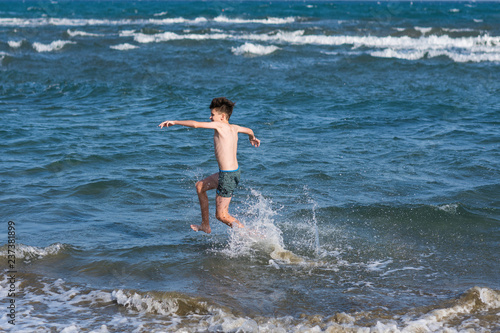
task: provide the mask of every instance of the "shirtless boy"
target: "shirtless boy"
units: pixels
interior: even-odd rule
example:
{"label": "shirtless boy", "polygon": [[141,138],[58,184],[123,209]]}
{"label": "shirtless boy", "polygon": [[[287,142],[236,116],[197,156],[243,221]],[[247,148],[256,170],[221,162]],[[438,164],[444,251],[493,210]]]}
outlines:
{"label": "shirtless boy", "polygon": [[216,189],[216,218],[230,227],[245,227],[238,220],[229,214],[228,209],[231,199],[234,190],[238,184],[240,177],[240,172],[237,160],[237,151],[238,133],[243,133],[248,135],[251,144],[256,147],[260,147],[260,140],[255,137],[254,133],[251,129],[228,123],[235,103],[224,97],[212,99],[210,107],[211,111],[210,122],[200,122],[191,120],[177,121],[166,121],[159,124],[160,128],[178,125],[195,128],[214,129],[214,142],[215,154],[219,167],[219,171],[196,183],[196,188],[200,204],[202,219],[201,225],[190,225],[194,231],[203,231],[206,233],[211,233],[211,229],[209,223],[209,203],[206,191]]}

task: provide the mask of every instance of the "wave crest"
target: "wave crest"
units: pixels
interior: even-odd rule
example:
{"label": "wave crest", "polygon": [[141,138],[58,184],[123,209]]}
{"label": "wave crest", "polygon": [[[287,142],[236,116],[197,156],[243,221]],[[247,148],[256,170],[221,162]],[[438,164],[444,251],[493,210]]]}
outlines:
{"label": "wave crest", "polygon": [[[59,243],[55,243],[46,247],[40,247],[32,246],[21,244],[16,244],[16,259],[32,260],[33,259],[40,259],[48,256],[55,255],[62,253],[70,247],[70,245]],[[0,247],[0,257],[7,257],[9,253],[8,252],[8,245],[3,245],[5,246]]]}
{"label": "wave crest", "polygon": [[272,46],[267,46],[249,43],[246,43],[241,46],[232,48],[232,52],[236,55],[243,55],[247,54],[252,55],[268,55],[280,49],[276,46],[270,45]]}
{"label": "wave crest", "polygon": [[49,44],[45,44],[37,42],[33,43],[33,48],[38,52],[47,52],[58,51],[65,47],[66,45],[71,44],[76,44],[76,42],[69,41],[63,40],[56,40],[58,41],[54,41]]}

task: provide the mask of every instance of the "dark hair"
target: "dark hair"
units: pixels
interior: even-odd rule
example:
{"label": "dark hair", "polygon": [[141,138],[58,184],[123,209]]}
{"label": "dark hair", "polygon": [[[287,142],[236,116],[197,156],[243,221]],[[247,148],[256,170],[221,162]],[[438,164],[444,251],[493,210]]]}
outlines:
{"label": "dark hair", "polygon": [[217,98],[214,98],[211,103],[210,106],[210,110],[215,109],[218,111],[216,112],[224,113],[226,114],[228,119],[229,119],[232,113],[235,103],[231,101],[225,97],[221,97]]}

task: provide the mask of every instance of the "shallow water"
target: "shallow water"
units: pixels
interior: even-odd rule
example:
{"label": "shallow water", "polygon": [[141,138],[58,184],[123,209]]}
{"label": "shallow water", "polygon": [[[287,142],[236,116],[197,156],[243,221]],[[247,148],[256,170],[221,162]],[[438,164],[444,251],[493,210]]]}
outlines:
{"label": "shallow water", "polygon": [[[0,264],[2,268],[0,327],[17,331],[112,332],[187,332],[410,331],[496,331],[500,325],[499,241],[500,202],[499,97],[500,25],[498,3],[218,2],[0,2],[0,116],[1,124],[0,211],[5,220]],[[157,125],[168,118],[208,121],[210,100],[224,95],[237,103],[231,122],[252,128],[263,145],[255,149],[241,136],[238,157],[243,176],[230,209],[248,228],[234,231],[212,218],[212,235],[192,232],[188,225],[201,221],[194,183],[217,171],[211,132],[177,127],[160,130]],[[9,296],[8,220],[16,223],[16,297]],[[10,323],[8,304],[14,298],[16,306],[15,328]]]}

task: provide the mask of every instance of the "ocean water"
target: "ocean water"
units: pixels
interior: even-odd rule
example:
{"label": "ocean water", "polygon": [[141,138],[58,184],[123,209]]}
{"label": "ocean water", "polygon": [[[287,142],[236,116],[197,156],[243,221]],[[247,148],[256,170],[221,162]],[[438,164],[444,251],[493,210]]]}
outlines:
{"label": "ocean water", "polygon": [[[26,332],[500,332],[500,2],[328,2],[250,1],[246,2],[114,1],[4,1],[0,1],[0,234],[0,331]],[[233,231],[214,218],[214,193],[210,194],[212,235],[193,232],[188,225],[201,222],[195,182],[217,171],[211,131],[178,127],[159,129],[158,123],[170,119],[208,121],[210,100],[224,95],[237,103],[230,122],[253,128],[262,146],[253,148],[244,136],[240,137],[238,158],[243,177],[229,208],[248,228]]]}

